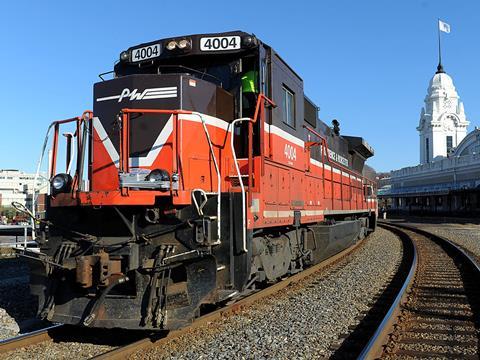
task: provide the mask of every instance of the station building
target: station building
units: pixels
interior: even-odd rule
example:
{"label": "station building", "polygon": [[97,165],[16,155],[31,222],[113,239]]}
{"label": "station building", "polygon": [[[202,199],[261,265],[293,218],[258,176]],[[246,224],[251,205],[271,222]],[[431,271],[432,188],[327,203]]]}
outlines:
{"label": "station building", "polygon": [[435,73],[429,84],[424,106],[421,110],[420,119],[417,129],[419,133],[419,144],[420,164],[391,171],[389,183],[379,190],[379,197],[392,211],[427,214],[436,213],[466,215],[480,213],[480,129],[476,128],[468,134],[467,129],[469,122],[466,117],[463,103],[460,100],[452,79],[439,64]]}
{"label": "station building", "polygon": [[35,174],[26,173],[18,170],[8,169],[4,170],[0,170],[0,206],[5,207],[10,207],[12,202],[18,202],[30,208],[32,206],[33,194],[33,190],[37,194],[46,194],[48,189],[48,181],[43,177],[38,177],[36,180],[36,184],[34,187],[35,181]]}

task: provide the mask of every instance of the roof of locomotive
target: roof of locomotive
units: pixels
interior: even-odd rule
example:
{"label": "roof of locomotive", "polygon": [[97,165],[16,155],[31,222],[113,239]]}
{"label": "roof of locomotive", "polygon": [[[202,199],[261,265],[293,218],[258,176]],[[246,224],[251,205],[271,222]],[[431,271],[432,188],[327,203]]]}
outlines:
{"label": "roof of locomotive", "polygon": [[[243,54],[247,54],[262,46],[271,50],[274,55],[287,66],[287,67],[300,81],[302,78],[272,47],[259,39],[255,34],[246,32],[239,30],[225,32],[184,35],[160,39],[132,46],[120,53],[120,61],[115,64],[114,70],[117,75],[121,69],[153,66],[156,61],[189,57],[202,56],[211,56],[238,57]],[[236,48],[230,47],[219,49],[206,49],[202,47],[208,39],[216,39],[236,39],[237,43]],[[134,55],[138,50],[145,49],[157,45],[159,50],[159,54],[145,59],[135,60]],[[173,41],[179,42],[183,40],[187,40],[190,46],[185,49],[176,48],[170,51],[166,46]]]}
{"label": "roof of locomotive", "polygon": [[[239,30],[226,32],[184,35],[165,38],[135,45],[130,47],[126,50],[121,52],[120,57],[120,62],[116,65],[138,65],[144,63],[152,63],[152,61],[170,58],[197,55],[222,55],[237,54],[249,51],[258,47],[262,43],[254,34],[250,34]],[[158,54],[152,57],[137,59],[134,58],[134,51],[143,49],[158,45]],[[182,40],[186,40],[187,46],[182,49],[178,45]],[[166,47],[172,42],[178,44],[172,48]]]}

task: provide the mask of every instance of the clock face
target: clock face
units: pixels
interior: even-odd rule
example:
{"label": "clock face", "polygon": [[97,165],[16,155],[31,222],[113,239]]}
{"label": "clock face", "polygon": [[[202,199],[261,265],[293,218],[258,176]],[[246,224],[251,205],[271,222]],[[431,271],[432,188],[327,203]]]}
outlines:
{"label": "clock face", "polygon": [[444,120],[443,125],[443,126],[446,131],[453,131],[455,128],[454,120],[449,117],[448,117]]}
{"label": "clock face", "polygon": [[452,107],[453,103],[451,99],[446,99],[444,102],[443,106],[445,110],[450,110]]}

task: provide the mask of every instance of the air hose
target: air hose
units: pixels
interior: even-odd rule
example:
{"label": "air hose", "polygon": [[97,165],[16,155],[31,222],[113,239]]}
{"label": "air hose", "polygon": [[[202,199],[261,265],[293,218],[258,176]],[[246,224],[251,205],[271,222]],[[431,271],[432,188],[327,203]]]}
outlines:
{"label": "air hose", "polygon": [[84,318],[83,324],[84,326],[88,326],[96,319],[98,310],[103,303],[104,303],[105,299],[108,294],[114,287],[118,285],[126,282],[130,280],[127,276],[123,276],[116,279],[109,285],[105,288],[101,294],[95,302],[89,315]]}

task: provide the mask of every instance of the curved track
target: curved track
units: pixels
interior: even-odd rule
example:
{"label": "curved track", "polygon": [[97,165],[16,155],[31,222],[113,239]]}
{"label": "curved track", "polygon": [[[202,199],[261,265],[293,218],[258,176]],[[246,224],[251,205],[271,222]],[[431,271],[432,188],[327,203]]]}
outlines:
{"label": "curved track", "polygon": [[195,320],[189,327],[173,331],[171,331],[163,337],[156,336],[152,337],[148,337],[118,348],[98,356],[94,359],[124,359],[131,354],[139,350],[146,349],[152,346],[160,346],[165,343],[184,334],[193,328],[198,327],[215,320],[235,313],[247,307],[251,306],[254,302],[277,293],[290,285],[298,282],[313,274],[337,263],[361,248],[368,238],[358,242],[353,246],[322,262],[266,288],[248,296],[227,306],[202,316]]}
{"label": "curved track", "polygon": [[383,227],[394,232],[404,241],[409,239],[415,247],[417,261],[413,261],[405,283],[397,294],[392,305],[359,357],[364,358],[448,358],[457,357],[478,359],[480,355],[480,268],[473,258],[462,249],[448,240],[421,229],[398,224],[382,223]]}
{"label": "curved track", "polygon": [[18,348],[23,347],[34,345],[42,342],[51,340],[55,333],[59,333],[63,325],[59,324],[55,324],[45,328],[33,331],[23,334],[16,336],[12,338],[0,341],[0,354],[7,352],[12,351]]}

